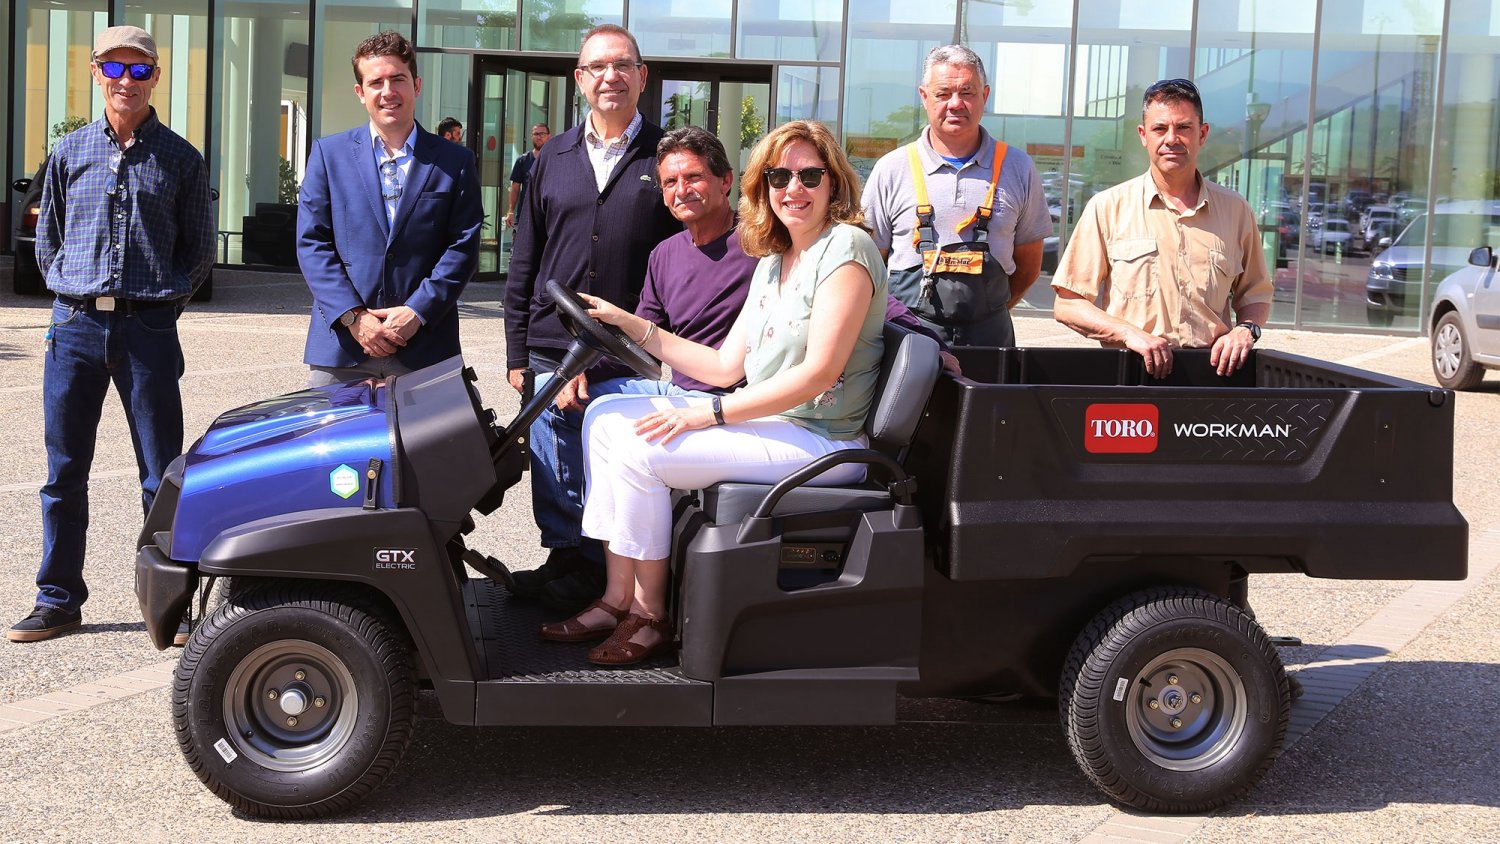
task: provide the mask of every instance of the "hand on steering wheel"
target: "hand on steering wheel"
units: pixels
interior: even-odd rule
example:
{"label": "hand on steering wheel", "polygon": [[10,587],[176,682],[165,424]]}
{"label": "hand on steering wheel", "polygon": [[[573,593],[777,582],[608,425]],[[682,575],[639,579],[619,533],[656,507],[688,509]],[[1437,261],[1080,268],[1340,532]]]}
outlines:
{"label": "hand on steering wheel", "polygon": [[629,366],[642,377],[652,380],[660,380],[663,374],[660,361],[648,353],[617,326],[601,322],[589,313],[590,307],[598,311],[601,305],[606,305],[618,313],[624,313],[603,300],[592,297],[593,303],[586,302],[579,294],[555,280],[546,282],[546,289],[558,307],[559,316],[565,328],[583,343]]}

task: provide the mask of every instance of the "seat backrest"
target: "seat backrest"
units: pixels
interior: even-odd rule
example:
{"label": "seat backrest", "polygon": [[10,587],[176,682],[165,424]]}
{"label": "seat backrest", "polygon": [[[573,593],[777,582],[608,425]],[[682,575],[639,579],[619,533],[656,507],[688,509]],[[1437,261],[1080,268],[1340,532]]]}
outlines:
{"label": "seat backrest", "polygon": [[883,333],[884,351],[874,397],[866,424],[872,446],[884,452],[898,454],[910,444],[916,427],[924,412],[941,369],[938,344],[931,338],[886,321]]}

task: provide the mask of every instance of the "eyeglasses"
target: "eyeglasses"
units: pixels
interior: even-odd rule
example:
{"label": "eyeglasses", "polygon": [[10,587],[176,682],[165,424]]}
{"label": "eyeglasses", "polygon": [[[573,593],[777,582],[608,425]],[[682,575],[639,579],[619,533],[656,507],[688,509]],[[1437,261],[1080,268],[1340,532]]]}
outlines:
{"label": "eyeglasses", "polygon": [[382,162],[380,166],[380,171],[383,179],[382,188],[382,198],[386,201],[392,201],[399,200],[402,194],[402,185],[399,165],[393,158]]}
{"label": "eyeglasses", "polygon": [[111,156],[106,179],[104,191],[107,197],[116,198],[121,185],[119,177],[123,162],[123,151],[116,148]]}
{"label": "eyeglasses", "polygon": [[763,174],[771,187],[778,190],[787,188],[794,174],[805,188],[810,189],[817,188],[822,182],[824,175],[828,172],[827,168],[809,167],[794,171],[788,168],[779,167],[764,169]]}
{"label": "eyeglasses", "polygon": [[148,63],[126,63],[114,61],[95,62],[102,75],[110,79],[119,79],[128,71],[131,78],[136,81],[148,81],[156,71],[156,65]]}
{"label": "eyeglasses", "polygon": [[604,77],[607,71],[613,69],[616,75],[621,76],[628,75],[644,64],[642,61],[620,60],[612,62],[594,62],[584,65],[578,65],[576,69],[586,71],[595,79]]}

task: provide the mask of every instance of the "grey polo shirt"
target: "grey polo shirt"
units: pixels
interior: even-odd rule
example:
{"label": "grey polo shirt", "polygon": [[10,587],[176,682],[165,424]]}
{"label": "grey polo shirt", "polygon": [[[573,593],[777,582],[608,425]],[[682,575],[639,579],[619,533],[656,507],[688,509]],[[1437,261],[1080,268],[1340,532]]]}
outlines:
{"label": "grey polo shirt", "polygon": [[[1027,153],[1012,146],[1005,158],[997,187],[988,235],[989,250],[1007,273],[1015,273],[1013,245],[1040,241],[1054,233],[1039,174]],[[905,145],[883,156],[875,165],[865,186],[862,201],[866,218],[878,247],[889,252],[887,264],[892,271],[908,269],[922,264],[913,242],[917,203]],[[987,197],[996,147],[992,136],[982,128],[979,152],[959,169],[952,166],[935,151],[928,140],[929,127],[924,128],[918,140],[920,157],[925,169],[924,179],[934,215],[939,245],[973,239],[972,228],[956,234],[954,226],[974,213]]]}

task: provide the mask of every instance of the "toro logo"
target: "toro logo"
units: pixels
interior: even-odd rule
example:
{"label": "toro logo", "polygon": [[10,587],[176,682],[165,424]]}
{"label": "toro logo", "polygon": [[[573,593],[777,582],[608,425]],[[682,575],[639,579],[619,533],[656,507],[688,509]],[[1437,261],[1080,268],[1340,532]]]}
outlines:
{"label": "toro logo", "polygon": [[1085,414],[1085,447],[1087,452],[1112,454],[1127,453],[1139,454],[1152,453],[1158,448],[1159,412],[1157,406],[1150,404],[1092,404],[1087,407]]}

